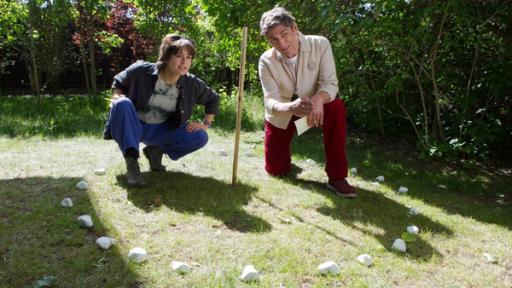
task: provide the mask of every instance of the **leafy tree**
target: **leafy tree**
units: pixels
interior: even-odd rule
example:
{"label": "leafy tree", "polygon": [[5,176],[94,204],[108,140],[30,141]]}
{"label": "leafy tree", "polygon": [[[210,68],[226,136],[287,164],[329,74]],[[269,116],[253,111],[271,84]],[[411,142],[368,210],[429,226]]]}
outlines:
{"label": "leafy tree", "polygon": [[96,36],[98,32],[103,31],[103,20],[107,14],[107,2],[95,0],[76,0],[75,5],[75,18],[76,32],[73,37],[74,43],[79,46],[84,72],[85,83],[89,94],[95,95],[97,91],[97,86],[96,77],[97,73],[96,68]]}
{"label": "leafy tree", "polygon": [[[420,149],[430,155],[444,157],[449,154],[461,157],[485,157],[491,150],[504,151],[506,143],[512,139],[510,108],[512,104],[511,50],[512,8],[511,1],[468,1],[452,0],[446,1],[386,0],[364,1],[331,1],[327,0],[307,1],[266,1],[260,0],[246,1],[230,0],[226,1],[202,0],[202,7],[213,20],[217,45],[232,55],[236,55],[237,46],[235,42],[236,28],[248,23],[251,33],[251,46],[248,52],[249,61],[257,62],[257,58],[268,45],[257,35],[259,16],[276,4],[287,7],[296,17],[302,33],[324,35],[331,41],[336,60],[340,86],[340,93],[350,107],[350,117],[358,126],[368,130],[409,138],[414,137]],[[236,67],[236,56],[226,63],[232,68]]]}
{"label": "leafy tree", "polygon": [[187,33],[195,27],[195,17],[199,12],[193,2],[188,0],[177,0],[173,1],[159,0],[132,0],[133,4],[138,9],[138,13],[135,16],[135,25],[140,31],[146,35],[150,35],[154,37],[155,41],[160,41],[167,33]]}
{"label": "leafy tree", "polygon": [[106,47],[103,50],[109,55],[112,71],[119,71],[125,68],[136,60],[141,59],[146,59],[154,50],[154,46],[155,40],[151,37],[145,36],[137,30],[134,24],[134,19],[138,12],[138,9],[131,3],[126,3],[122,1],[116,1],[113,5],[106,23],[106,30],[113,35],[117,35],[122,42],[119,46],[111,50]]}
{"label": "leafy tree", "polygon": [[[64,0],[45,1],[41,0],[11,1],[1,0],[0,7],[3,12],[1,16],[0,15],[2,46],[17,51],[20,59],[24,62],[28,72],[32,90],[35,94],[39,95],[41,91],[48,83],[54,87],[65,67],[62,49],[64,42],[64,32],[69,21],[69,2]],[[46,80],[42,78],[45,76]]]}
{"label": "leafy tree", "polygon": [[38,96],[41,91],[41,71],[38,61],[39,57],[36,42],[40,35],[36,29],[35,21],[37,17],[34,15],[37,11],[37,4],[33,1],[27,1],[26,5],[18,1],[6,1],[2,0],[0,3],[1,10],[5,11],[0,18],[2,37],[2,47],[9,43],[12,48],[18,51],[27,68],[32,90]]}
{"label": "leafy tree", "polygon": [[69,46],[66,38],[71,17],[71,6],[68,0],[55,0],[53,1],[45,1],[41,3],[40,10],[41,16],[40,21],[37,25],[40,35],[40,50],[39,52],[42,56],[40,60],[41,69],[46,79],[48,90],[55,91],[59,87],[60,77],[68,65],[72,65],[67,57],[69,57]]}

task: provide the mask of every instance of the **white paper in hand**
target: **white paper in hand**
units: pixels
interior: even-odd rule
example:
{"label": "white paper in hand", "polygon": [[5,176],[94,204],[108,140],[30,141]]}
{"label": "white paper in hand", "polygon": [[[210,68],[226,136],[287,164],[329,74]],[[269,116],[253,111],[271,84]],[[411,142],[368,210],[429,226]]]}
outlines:
{"label": "white paper in hand", "polygon": [[307,131],[308,129],[312,127],[313,126],[308,125],[306,116],[294,121],[297,131],[297,135],[300,135]]}

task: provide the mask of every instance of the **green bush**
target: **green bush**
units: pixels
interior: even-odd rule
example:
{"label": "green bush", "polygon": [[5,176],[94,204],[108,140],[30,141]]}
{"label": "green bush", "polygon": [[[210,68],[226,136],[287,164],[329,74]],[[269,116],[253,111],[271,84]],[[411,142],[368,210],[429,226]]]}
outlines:
{"label": "green bush", "polygon": [[[33,97],[35,96],[0,96],[0,114],[3,118],[0,122],[0,135],[11,137],[28,137],[32,136],[55,137],[69,137],[81,135],[91,135],[101,137],[108,110],[109,101],[111,91],[107,90],[97,96],[68,95]],[[242,117],[242,129],[249,131],[257,130],[263,128],[263,103],[259,92],[254,94],[246,93],[243,101],[244,105]],[[215,119],[214,128],[225,131],[233,131],[235,127],[237,106],[237,91],[233,91],[232,95],[227,95],[225,89],[219,89],[220,103],[219,113]],[[192,119],[200,120],[204,114],[202,106],[197,106]]]}
{"label": "green bush", "polygon": [[105,101],[106,93],[94,97],[90,96],[69,95],[55,96],[43,96],[39,97],[29,96],[4,96],[0,97],[0,109],[2,117],[2,121],[0,121],[0,135],[12,137],[28,137],[37,135],[45,137],[73,136],[82,135],[101,135],[104,123],[107,116],[107,112],[108,102]]}

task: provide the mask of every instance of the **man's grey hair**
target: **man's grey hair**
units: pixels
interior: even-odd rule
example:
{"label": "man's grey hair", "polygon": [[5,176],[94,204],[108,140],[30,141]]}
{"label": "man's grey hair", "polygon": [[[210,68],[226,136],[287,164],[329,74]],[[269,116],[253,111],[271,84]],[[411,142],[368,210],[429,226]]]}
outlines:
{"label": "man's grey hair", "polygon": [[291,13],[282,7],[276,7],[268,11],[263,14],[260,21],[260,35],[265,36],[269,30],[278,25],[282,25],[288,27],[292,27],[296,23],[295,19]]}

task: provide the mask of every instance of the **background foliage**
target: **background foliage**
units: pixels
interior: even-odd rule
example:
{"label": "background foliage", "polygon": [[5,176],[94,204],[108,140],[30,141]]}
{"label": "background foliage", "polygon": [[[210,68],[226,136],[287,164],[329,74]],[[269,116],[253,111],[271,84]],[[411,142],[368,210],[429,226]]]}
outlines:
{"label": "background foliage", "polygon": [[[0,54],[0,88],[5,91],[29,89],[34,93],[61,93],[63,89],[74,88],[92,94],[108,88],[113,75],[137,59],[155,60],[159,39],[167,33],[179,32],[196,40],[198,54],[194,62],[193,72],[215,88],[224,91],[223,109],[229,109],[237,84],[241,26],[248,25],[250,34],[247,56],[247,86],[250,103],[262,102],[256,68],[259,56],[269,46],[259,32],[258,22],[262,13],[276,5],[284,6],[293,12],[303,34],[322,34],[331,41],[340,81],[340,95],[349,107],[351,126],[371,132],[405,139],[415,144],[424,157],[480,159],[508,159],[511,154],[507,144],[512,140],[512,91],[512,4],[510,0],[472,0],[422,1],[418,0],[330,1],[326,0],[304,1],[179,0],[175,1],[153,0],[98,1],[92,0],[65,1],[21,0],[0,0]],[[245,127],[258,127],[258,119]]]}

